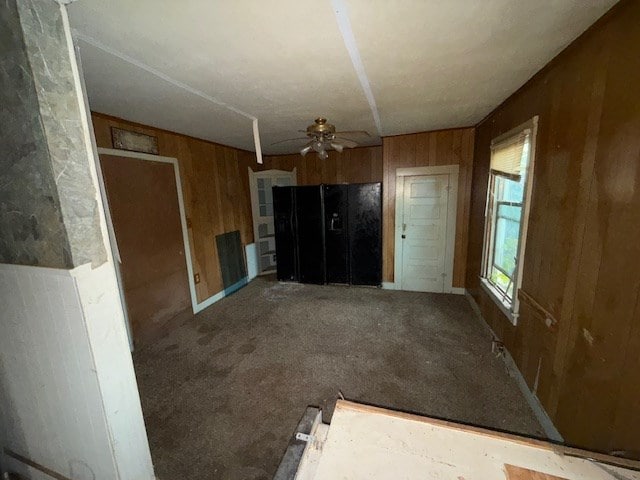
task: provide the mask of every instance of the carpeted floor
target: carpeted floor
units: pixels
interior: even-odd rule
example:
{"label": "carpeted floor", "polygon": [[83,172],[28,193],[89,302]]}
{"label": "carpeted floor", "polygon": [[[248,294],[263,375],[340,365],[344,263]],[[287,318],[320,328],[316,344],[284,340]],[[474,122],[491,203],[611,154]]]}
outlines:
{"label": "carpeted floor", "polygon": [[506,372],[503,362],[491,353],[490,334],[474,314],[463,296],[428,294],[352,287],[281,284],[270,278],[257,278],[245,288],[168,331],[152,344],[139,349],[133,354],[156,474],[159,479],[271,479],[306,406],[332,403],[339,391],[348,399],[541,437],[542,431],[515,382]]}

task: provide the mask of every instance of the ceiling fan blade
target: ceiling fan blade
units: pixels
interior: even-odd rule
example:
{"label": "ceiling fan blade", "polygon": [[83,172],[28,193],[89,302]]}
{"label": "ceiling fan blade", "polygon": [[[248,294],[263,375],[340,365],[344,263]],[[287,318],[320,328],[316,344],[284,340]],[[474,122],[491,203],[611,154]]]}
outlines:
{"label": "ceiling fan blade", "polygon": [[364,135],[368,137],[372,136],[366,131],[361,130],[359,131],[345,131],[335,132],[335,135],[341,135],[339,136],[348,135]]}
{"label": "ceiling fan blade", "polygon": [[305,140],[309,137],[299,137],[297,138],[292,138],[276,142],[275,142],[269,145],[271,146],[283,143],[300,140]]}
{"label": "ceiling fan blade", "polygon": [[349,148],[353,148],[358,146],[359,144],[356,142],[352,140],[341,137],[335,137],[336,140],[339,140],[339,144],[340,142],[344,147]]}

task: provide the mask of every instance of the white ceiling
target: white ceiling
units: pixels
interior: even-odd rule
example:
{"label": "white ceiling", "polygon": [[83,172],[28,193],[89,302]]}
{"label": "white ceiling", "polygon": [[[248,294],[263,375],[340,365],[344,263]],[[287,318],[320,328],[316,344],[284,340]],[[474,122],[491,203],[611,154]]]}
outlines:
{"label": "white ceiling", "polygon": [[[91,108],[96,111],[253,151],[252,117],[258,118],[264,154],[294,152],[303,141],[270,147],[271,143],[295,136],[318,116],[324,115],[340,130],[367,130],[372,138],[358,137],[362,144],[380,144],[380,136],[473,125],[489,113],[613,5],[617,0],[332,0],[272,0],[266,3],[254,0],[215,1],[207,0],[160,1],[154,0],[80,0],[69,6],[72,27],[76,29]],[[381,133],[376,127],[374,116],[343,39],[334,9],[344,13],[344,5],[381,121]]]}

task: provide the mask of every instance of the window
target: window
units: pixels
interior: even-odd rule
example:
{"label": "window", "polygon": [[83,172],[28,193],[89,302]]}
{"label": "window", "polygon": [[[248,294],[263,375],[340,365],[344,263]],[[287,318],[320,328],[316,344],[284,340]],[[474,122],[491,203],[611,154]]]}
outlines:
{"label": "window", "polygon": [[528,203],[531,187],[531,179],[537,120],[536,118],[493,140],[491,144],[491,158],[486,210],[482,278],[482,284],[503,311],[515,325],[518,315],[518,301],[517,296],[521,271],[521,260],[523,256],[528,214]]}

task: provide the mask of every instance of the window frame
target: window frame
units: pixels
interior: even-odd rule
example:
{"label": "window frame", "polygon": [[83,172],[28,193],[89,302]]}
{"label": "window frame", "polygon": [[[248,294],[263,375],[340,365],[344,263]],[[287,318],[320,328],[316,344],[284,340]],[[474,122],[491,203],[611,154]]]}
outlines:
{"label": "window frame", "polygon": [[483,246],[483,250],[480,279],[481,285],[488,294],[513,325],[517,325],[519,313],[519,303],[518,292],[521,286],[525,250],[530,211],[537,136],[538,116],[536,116],[491,140],[491,146],[520,134],[526,130],[530,130],[529,149],[529,157],[526,169],[520,223],[520,231],[518,241],[516,263],[512,281],[513,285],[513,293],[511,302],[506,298],[506,294],[497,288],[489,279],[492,266],[488,264],[494,257],[495,247],[494,243],[498,209],[491,200],[491,195],[495,188],[496,175],[489,172],[485,210]]}

